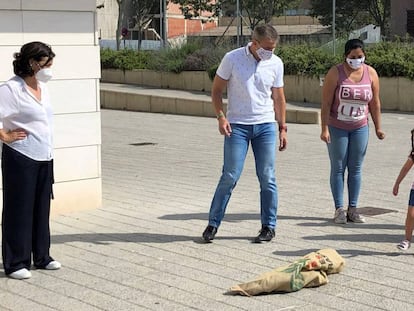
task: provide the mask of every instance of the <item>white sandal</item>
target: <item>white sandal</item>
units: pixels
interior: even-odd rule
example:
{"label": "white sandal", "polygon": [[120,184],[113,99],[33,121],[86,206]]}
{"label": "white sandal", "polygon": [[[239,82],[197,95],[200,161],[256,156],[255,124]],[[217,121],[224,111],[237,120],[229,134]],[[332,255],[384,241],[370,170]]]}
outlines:
{"label": "white sandal", "polygon": [[400,242],[397,246],[398,249],[405,251],[409,249],[410,247],[411,242],[408,240],[404,240]]}

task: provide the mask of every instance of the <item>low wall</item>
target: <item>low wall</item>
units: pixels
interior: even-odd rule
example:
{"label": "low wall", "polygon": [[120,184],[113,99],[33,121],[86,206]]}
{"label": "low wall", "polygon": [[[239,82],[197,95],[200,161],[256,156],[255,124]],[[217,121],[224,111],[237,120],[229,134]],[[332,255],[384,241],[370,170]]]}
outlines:
{"label": "low wall", "polygon": [[[139,70],[127,71],[111,69],[106,69],[102,71],[101,82],[143,85],[171,89],[194,91],[210,92],[212,83],[205,71],[188,71],[177,74],[168,72],[159,72],[148,70]],[[414,112],[414,81],[402,77],[388,78],[381,77],[380,80],[380,92],[382,109],[406,112]],[[285,94],[288,102],[306,102],[319,104],[321,100],[321,86],[319,78],[313,78],[305,76],[293,76],[285,75],[284,79],[285,83]]]}
{"label": "low wall", "polygon": [[[142,86],[100,82],[100,99],[102,108],[133,111],[187,115],[209,117],[215,117],[214,110],[212,109],[211,98],[208,93],[202,92],[178,90],[172,90],[157,88],[142,87]],[[319,109],[311,108],[296,107],[292,105],[288,105],[286,112],[286,121],[289,123],[318,124],[320,121],[320,113]],[[223,104],[224,111],[227,107],[227,99],[224,99]]]}
{"label": "low wall", "polygon": [[169,89],[190,90],[206,92],[210,92],[212,83],[205,71],[185,71],[178,74],[170,72],[161,72],[149,70],[135,70],[127,71],[112,69],[103,69],[101,75],[101,82],[141,85],[150,86]]}

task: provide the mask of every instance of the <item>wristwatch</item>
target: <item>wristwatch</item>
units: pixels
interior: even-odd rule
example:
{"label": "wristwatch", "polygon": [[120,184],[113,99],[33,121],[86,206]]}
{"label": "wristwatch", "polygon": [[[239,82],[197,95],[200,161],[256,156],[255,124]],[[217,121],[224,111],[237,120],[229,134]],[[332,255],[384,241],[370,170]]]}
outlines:
{"label": "wristwatch", "polygon": [[279,125],[279,132],[283,130],[286,132],[287,132],[287,125],[285,124],[283,125]]}

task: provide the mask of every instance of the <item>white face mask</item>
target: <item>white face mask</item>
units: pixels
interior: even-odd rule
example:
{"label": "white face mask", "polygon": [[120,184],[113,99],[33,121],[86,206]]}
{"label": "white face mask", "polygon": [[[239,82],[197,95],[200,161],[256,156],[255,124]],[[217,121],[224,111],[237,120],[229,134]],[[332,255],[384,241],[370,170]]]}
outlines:
{"label": "white face mask", "polygon": [[256,50],[256,52],[258,56],[261,60],[268,60],[272,57],[273,53],[273,50],[268,50],[261,48],[260,48]]}
{"label": "white face mask", "polygon": [[53,77],[51,68],[44,68],[40,70],[36,73],[36,79],[42,82],[48,82]]}
{"label": "white face mask", "polygon": [[346,61],[352,69],[359,69],[361,67],[365,60],[365,57],[360,58],[354,59],[346,58]]}

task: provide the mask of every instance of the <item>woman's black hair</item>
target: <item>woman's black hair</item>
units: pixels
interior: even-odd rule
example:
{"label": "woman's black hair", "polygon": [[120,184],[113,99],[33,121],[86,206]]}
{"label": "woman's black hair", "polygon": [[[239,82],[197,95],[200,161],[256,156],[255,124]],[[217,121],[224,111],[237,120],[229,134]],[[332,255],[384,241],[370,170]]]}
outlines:
{"label": "woman's black hair", "polygon": [[55,56],[55,55],[50,46],[46,44],[41,42],[36,41],[25,44],[21,47],[20,52],[14,53],[13,67],[15,75],[19,76],[23,78],[34,75],[34,71],[31,66],[30,60],[34,60],[37,62],[41,61],[44,57],[48,58],[45,65],[49,63]]}
{"label": "woman's black hair", "polygon": [[347,41],[345,45],[345,54],[343,55],[347,56],[352,50],[360,48],[365,54],[364,47],[364,42],[359,39],[351,39]]}
{"label": "woman's black hair", "polygon": [[412,146],[411,155],[410,155],[412,160],[414,161],[414,129],[412,129],[411,132],[411,142]]}

